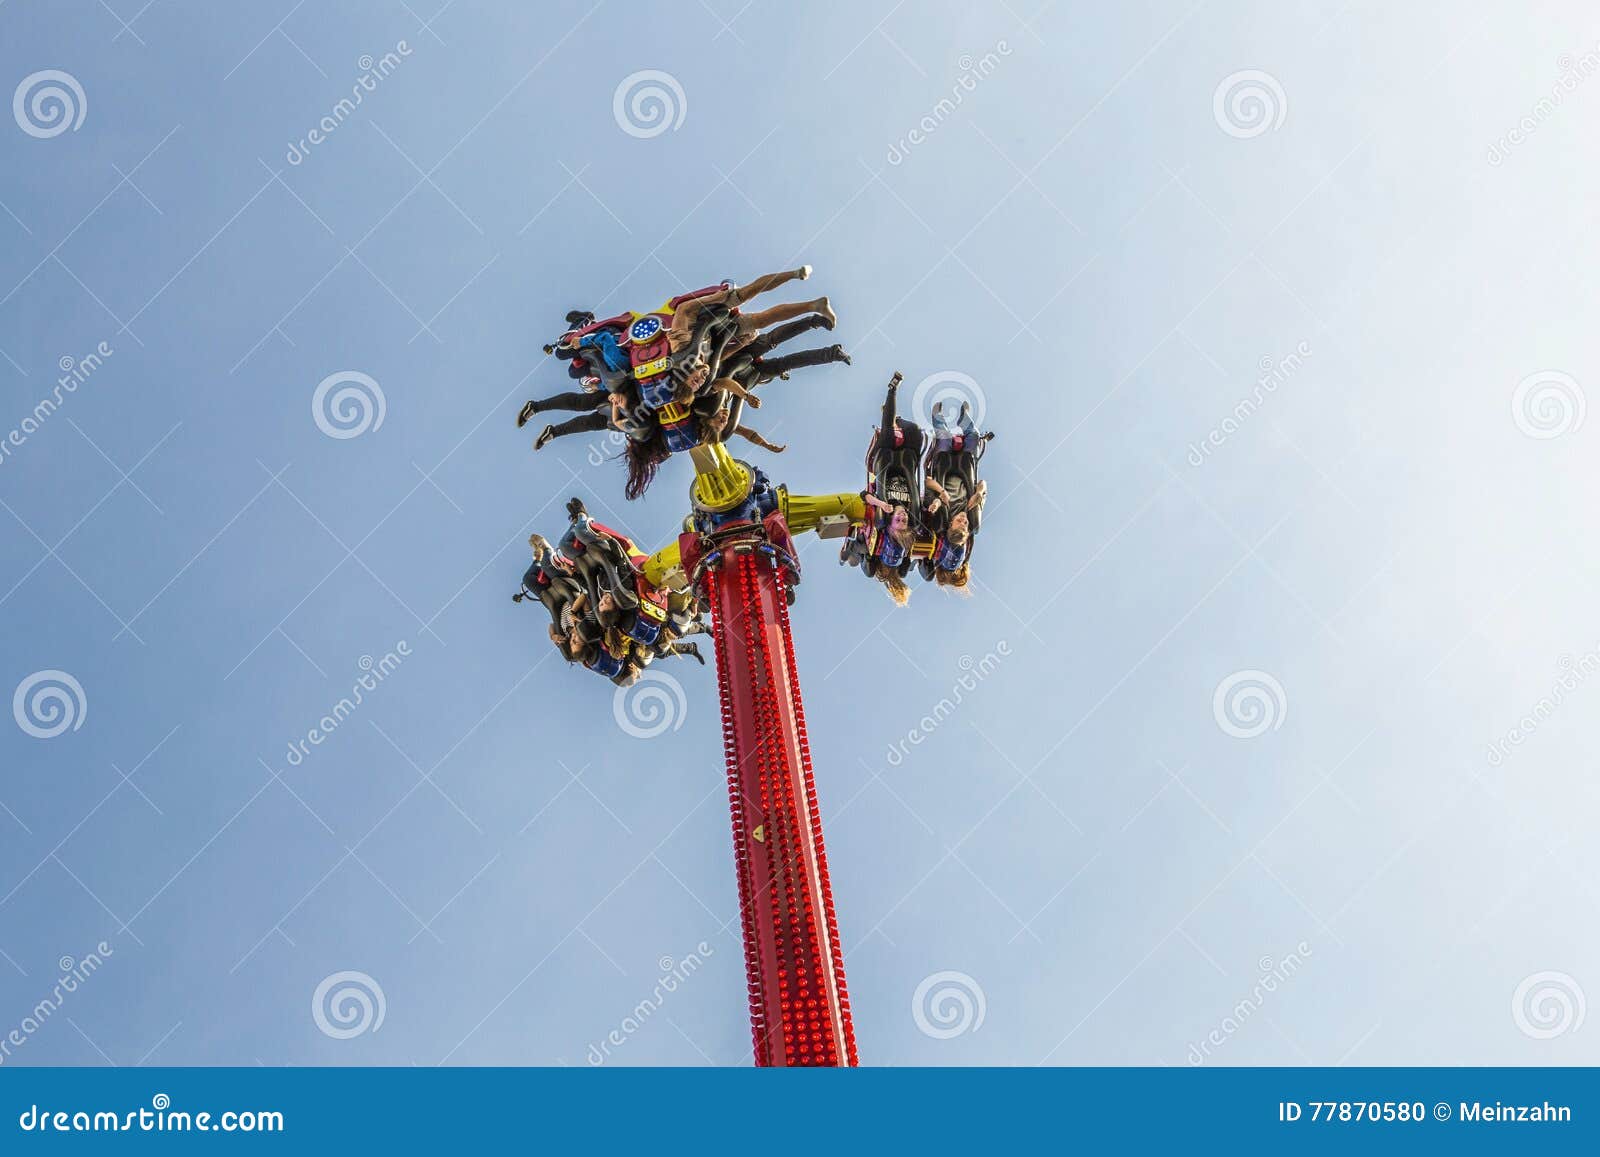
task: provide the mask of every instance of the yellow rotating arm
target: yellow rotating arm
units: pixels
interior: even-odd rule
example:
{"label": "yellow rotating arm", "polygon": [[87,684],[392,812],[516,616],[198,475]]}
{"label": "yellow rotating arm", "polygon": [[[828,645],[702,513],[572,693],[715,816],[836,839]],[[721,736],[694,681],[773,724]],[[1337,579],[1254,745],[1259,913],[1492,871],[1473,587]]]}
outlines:
{"label": "yellow rotating arm", "polygon": [[[730,509],[743,502],[749,493],[752,477],[747,467],[733,459],[722,443],[706,443],[689,451],[697,473],[690,494],[698,507],[714,511]],[[816,496],[791,495],[781,486],[778,491],[780,508],[792,534],[816,531],[823,537],[842,537],[851,524],[865,521],[865,504],[859,493],[841,493]],[[682,571],[678,544],[673,542],[650,556],[643,567],[643,575],[653,586],[680,589],[688,583]]]}

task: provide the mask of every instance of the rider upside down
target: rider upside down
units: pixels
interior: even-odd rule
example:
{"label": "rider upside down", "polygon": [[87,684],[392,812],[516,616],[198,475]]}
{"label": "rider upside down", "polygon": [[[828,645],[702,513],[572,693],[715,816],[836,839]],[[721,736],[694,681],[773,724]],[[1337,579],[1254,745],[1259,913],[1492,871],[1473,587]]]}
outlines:
{"label": "rider upside down", "polygon": [[571,411],[580,416],[544,426],[534,442],[535,451],[569,434],[614,431],[623,436],[628,469],[627,498],[642,496],[667,456],[735,435],[774,453],[784,450],[739,420],[744,406],[760,408],[755,389],[796,369],[836,362],[850,364],[850,358],[838,344],[771,356],[776,347],[814,328],[833,329],[836,319],[827,296],[746,313],[740,308],[757,296],[791,282],[810,278],[811,266],[761,276],[744,285],[725,283],[677,296],[650,313],[627,312],[599,322],[587,311],[568,313],[568,330],[545,350],[568,363],[568,373],[581,389],[525,402],[518,416],[519,428],[540,412]]}
{"label": "rider upside down", "polygon": [[867,487],[862,492],[868,517],[853,528],[841,551],[841,562],[860,567],[867,575],[883,584],[893,601],[904,606],[911,592],[905,581],[914,564],[925,580],[962,594],[969,594],[970,562],[988,489],[977,468],[993,432],[979,433],[965,401],[953,420],[940,402],[932,410],[932,435],[897,415],[897,393],[902,377],[897,372],[888,384],[880,425],[873,433],[867,452]]}
{"label": "rider upside down", "polygon": [[[839,344],[775,355],[774,349],[813,329],[833,330],[836,319],[826,296],[746,314],[741,308],[758,295],[810,276],[810,266],[734,284],[726,282],[671,299],[650,313],[627,312],[601,322],[582,310],[567,314],[568,329],[545,351],[564,361],[579,389],[524,403],[516,422],[521,428],[538,412],[569,411],[579,416],[543,428],[533,446],[537,450],[568,434],[612,430],[624,436],[628,469],[627,498],[639,498],[669,456],[737,435],[776,454],[785,450],[740,421],[744,407],[759,409],[758,388],[797,369],[850,360]],[[993,432],[980,432],[965,401],[953,417],[942,403],[933,405],[930,430],[898,415],[897,392],[903,376],[894,373],[867,451],[863,518],[850,526],[839,557],[882,585],[899,606],[909,601],[909,572],[948,590],[968,595],[972,560],[987,490],[978,468]],[[513,600],[536,599],[549,615],[548,637],[563,657],[626,687],[657,659],[687,655],[706,662],[691,636],[708,631],[704,610],[694,592],[655,586],[644,574],[645,556],[629,537],[591,518],[580,498],[568,502],[569,527],[556,545],[536,533],[528,539],[534,557]]]}
{"label": "rider upside down", "polygon": [[580,499],[574,498],[568,503],[569,529],[555,548],[538,533],[529,537],[534,558],[513,601],[532,598],[541,603],[550,616],[549,639],[569,662],[581,664],[621,686],[628,686],[656,659],[688,654],[704,665],[697,643],[682,640],[707,631],[702,609],[693,593],[659,589],[648,582],[640,572],[644,557],[632,540],[591,518]]}

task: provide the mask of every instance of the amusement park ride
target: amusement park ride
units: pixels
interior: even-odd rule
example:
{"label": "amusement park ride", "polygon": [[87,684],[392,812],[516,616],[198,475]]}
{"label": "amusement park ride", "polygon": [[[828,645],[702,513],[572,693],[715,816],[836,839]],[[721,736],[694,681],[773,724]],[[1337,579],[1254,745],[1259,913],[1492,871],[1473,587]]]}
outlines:
{"label": "amusement park ride", "polygon": [[[888,583],[920,560],[926,576],[941,558],[964,581],[973,538],[965,521],[949,524],[966,511],[975,525],[983,491],[973,469],[945,472],[950,463],[976,465],[986,439],[944,430],[927,467],[946,476],[942,519],[926,509],[917,475],[890,484],[897,449],[916,465],[923,431],[889,420],[889,437],[879,430],[868,458],[868,487],[860,492],[807,496],[791,494],[757,467],[736,459],[689,417],[671,447],[686,450],[695,467],[688,516],[676,541],[646,557],[623,535],[591,519],[578,499],[569,504],[572,526],[556,548],[534,535],[535,559],[516,598],[536,598],[551,612],[551,638],[566,656],[625,686],[654,658],[677,653],[672,637],[707,630],[714,642],[755,1060],[760,1066],[855,1066],[858,1060],[788,609],[801,576],[793,536],[808,533],[847,540],[842,557]],[[636,418],[629,437],[654,437],[654,430],[692,415],[691,393],[741,374],[737,355],[740,291],[724,284],[671,300],[656,311],[578,325],[555,348],[594,351],[579,370],[604,369],[607,352]],[[677,307],[695,299],[715,307],[676,356],[663,337]],[[727,431],[737,426],[742,394],[732,402]],[[615,336],[598,351],[591,337],[602,330]],[[907,518],[916,518],[916,541],[908,544]],[[745,382],[766,379],[743,366]],[[896,373],[886,412],[892,415]]]}

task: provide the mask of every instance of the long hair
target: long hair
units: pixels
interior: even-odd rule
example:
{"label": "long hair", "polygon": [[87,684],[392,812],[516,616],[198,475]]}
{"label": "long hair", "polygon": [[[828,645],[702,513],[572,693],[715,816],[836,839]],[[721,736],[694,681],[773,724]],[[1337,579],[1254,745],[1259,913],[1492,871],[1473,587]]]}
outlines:
{"label": "long hair", "polygon": [[961,565],[953,571],[948,571],[941,569],[935,570],[935,581],[938,586],[954,592],[963,596],[970,597],[972,593],[968,586],[970,574],[969,563],[964,560]]}
{"label": "long hair", "polygon": [[885,587],[889,595],[897,606],[906,606],[910,597],[910,589],[898,573],[892,569],[884,568],[879,571],[877,578]]}
{"label": "long hair", "polygon": [[628,475],[624,496],[631,501],[640,498],[647,490],[653,481],[660,465],[670,456],[663,433],[657,426],[646,440],[628,439],[625,447]]}

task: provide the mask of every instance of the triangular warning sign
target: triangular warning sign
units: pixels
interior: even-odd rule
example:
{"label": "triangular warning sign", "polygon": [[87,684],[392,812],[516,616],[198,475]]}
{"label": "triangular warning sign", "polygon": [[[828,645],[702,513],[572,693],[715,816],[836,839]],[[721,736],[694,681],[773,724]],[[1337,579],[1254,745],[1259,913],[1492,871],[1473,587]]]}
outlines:
{"label": "triangular warning sign", "polygon": [[764,828],[764,824],[757,826],[752,833],[752,837],[759,842],[764,842],[765,838]]}

